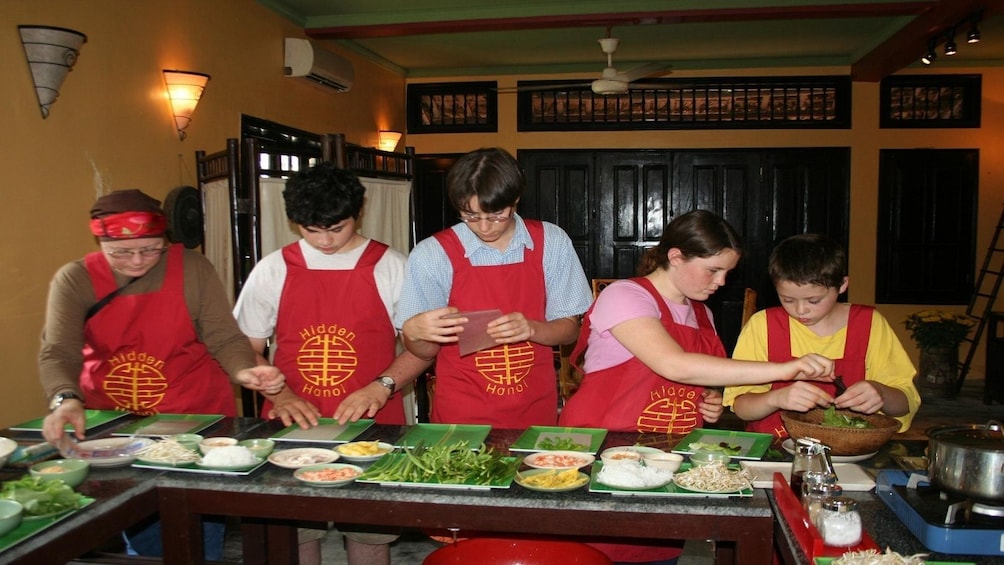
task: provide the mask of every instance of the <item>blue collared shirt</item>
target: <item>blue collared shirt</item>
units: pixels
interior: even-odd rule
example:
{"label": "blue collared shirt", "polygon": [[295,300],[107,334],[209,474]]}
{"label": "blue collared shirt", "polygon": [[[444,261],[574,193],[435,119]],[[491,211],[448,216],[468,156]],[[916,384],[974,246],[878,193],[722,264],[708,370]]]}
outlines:
{"label": "blue collared shirt", "polygon": [[[570,239],[560,227],[544,221],[544,244],[543,265],[547,298],[546,303],[546,321],[584,314],[593,301],[592,292]],[[447,306],[453,280],[452,264],[436,237],[429,237],[417,244],[409,255],[403,288],[394,319],[395,326],[400,329],[407,320],[420,313]],[[506,250],[500,251],[486,244],[464,223],[458,223],[450,228],[456,233],[463,247],[465,256],[474,266],[494,266],[522,263],[525,248],[533,249],[534,244],[523,220],[518,214],[513,214],[515,232]]]}

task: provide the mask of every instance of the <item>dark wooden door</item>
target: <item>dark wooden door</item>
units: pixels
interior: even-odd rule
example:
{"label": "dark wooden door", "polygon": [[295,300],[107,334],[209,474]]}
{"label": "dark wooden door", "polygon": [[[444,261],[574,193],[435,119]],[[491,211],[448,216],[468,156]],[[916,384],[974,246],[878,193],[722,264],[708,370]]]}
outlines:
{"label": "dark wooden door", "polygon": [[849,188],[849,151],[845,148],[805,149],[584,151],[521,151],[518,157],[527,175],[527,193],[520,208],[522,214],[558,223],[573,237],[585,271],[589,278],[622,278],[634,275],[641,255],[649,247],[656,245],[666,224],[677,215],[699,208],[713,211],[728,220],[744,241],[744,257],[725,285],[708,302],[727,350],[731,351],[740,328],[744,290],[748,287],[757,289],[760,307],[778,302],[766,274],[767,259],[775,244],[786,236],[817,230],[847,244]]}
{"label": "dark wooden door", "polygon": [[[972,149],[882,150],[880,156],[879,216],[876,293],[877,301],[884,303],[961,305],[969,303],[973,294],[978,192],[978,150]],[[978,292],[989,292],[993,289],[984,288]]]}
{"label": "dark wooden door", "polygon": [[457,222],[457,214],[448,200],[446,193],[446,176],[449,169],[460,155],[423,155],[414,157],[414,169],[415,173],[411,195],[412,223],[411,246],[441,230]]}
{"label": "dark wooden door", "polygon": [[598,210],[594,203],[595,196],[593,167],[594,151],[519,152],[519,159],[527,180],[527,189],[518,206],[518,213],[525,218],[547,221],[562,227],[570,237],[580,261],[590,277],[587,266],[596,263],[597,247],[595,228],[598,222]]}

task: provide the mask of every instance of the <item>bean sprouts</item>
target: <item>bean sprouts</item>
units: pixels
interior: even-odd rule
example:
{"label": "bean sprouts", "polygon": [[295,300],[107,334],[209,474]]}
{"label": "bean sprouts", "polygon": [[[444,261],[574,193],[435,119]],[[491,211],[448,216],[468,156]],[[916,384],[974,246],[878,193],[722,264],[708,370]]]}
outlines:
{"label": "bean sprouts", "polygon": [[182,445],[176,441],[171,439],[167,439],[155,443],[136,452],[135,455],[140,458],[147,461],[176,465],[197,462],[200,458],[198,453]]}
{"label": "bean sprouts", "polygon": [[746,469],[732,470],[721,464],[711,464],[703,466],[694,467],[685,472],[674,474],[674,481],[677,485],[689,490],[708,492],[727,492],[738,491],[751,488],[751,475]]}
{"label": "bean sprouts", "polygon": [[904,556],[886,547],[885,553],[880,553],[876,550],[872,549],[844,553],[841,557],[833,561],[831,565],[921,565],[925,563],[925,558],[928,554],[916,554],[909,556]]}

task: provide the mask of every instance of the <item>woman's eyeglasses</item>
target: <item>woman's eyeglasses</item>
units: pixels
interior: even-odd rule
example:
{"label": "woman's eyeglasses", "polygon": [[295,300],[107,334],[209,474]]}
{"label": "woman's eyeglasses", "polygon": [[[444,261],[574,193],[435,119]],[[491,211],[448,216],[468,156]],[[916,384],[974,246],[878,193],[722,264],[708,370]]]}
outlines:
{"label": "woman's eyeglasses", "polygon": [[164,253],[168,249],[165,247],[148,247],[134,250],[120,249],[109,249],[103,250],[107,255],[115,259],[121,259],[130,258],[137,254],[144,258],[148,258],[158,256]]}
{"label": "woman's eyeglasses", "polygon": [[491,214],[484,216],[476,215],[460,214],[460,220],[466,223],[478,223],[484,220],[493,223],[501,223],[509,220],[512,216],[501,214]]}

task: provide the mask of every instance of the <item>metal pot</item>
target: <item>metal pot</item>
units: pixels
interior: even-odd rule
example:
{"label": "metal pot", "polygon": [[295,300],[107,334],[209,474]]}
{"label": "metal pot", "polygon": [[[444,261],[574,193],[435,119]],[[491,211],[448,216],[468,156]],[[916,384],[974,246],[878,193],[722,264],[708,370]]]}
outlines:
{"label": "metal pot", "polygon": [[928,478],[931,484],[947,492],[980,502],[998,505],[1004,504],[1004,426],[998,421],[992,420],[984,425],[943,425],[930,428],[927,432],[929,438],[928,457],[929,461]]}

